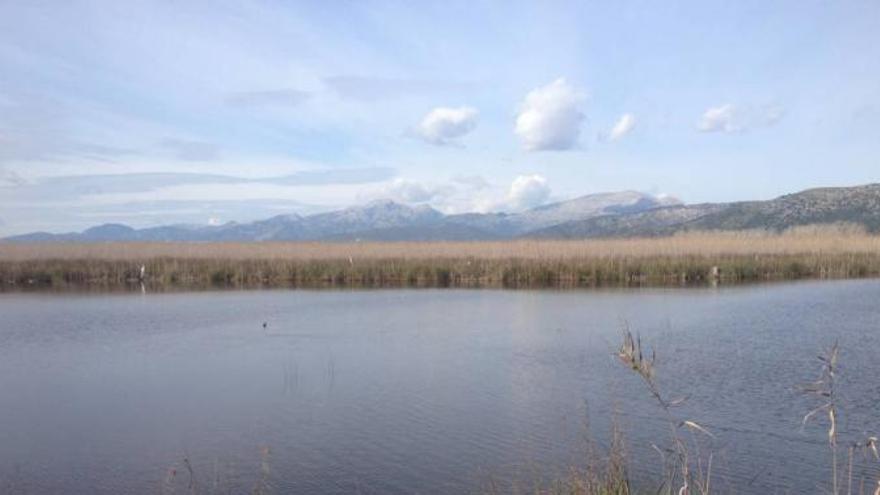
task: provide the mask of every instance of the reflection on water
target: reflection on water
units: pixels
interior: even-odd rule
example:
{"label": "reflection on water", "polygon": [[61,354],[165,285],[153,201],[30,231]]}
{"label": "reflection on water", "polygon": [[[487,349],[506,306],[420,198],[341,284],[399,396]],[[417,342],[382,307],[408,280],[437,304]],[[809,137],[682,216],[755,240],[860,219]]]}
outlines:
{"label": "reflection on water", "polygon": [[718,484],[742,492],[810,492],[830,477],[821,424],[801,429],[800,420],[815,402],[798,394],[795,385],[815,378],[817,352],[839,338],[842,349],[841,381],[844,434],[879,429],[880,282],[855,281],[807,283],[733,288],[555,292],[436,290],[336,292],[282,291],[126,295],[2,294],[0,305],[0,486],[28,493],[88,493],[161,492],[163,484],[188,483],[187,458],[198,485],[246,492],[263,482],[282,492],[457,493],[477,490],[488,479],[532,479],[535,469],[551,474],[583,460],[587,436],[606,443],[611,420],[617,414],[628,443],[635,479],[647,481],[659,472],[659,462],[650,444],[664,442],[667,430],[642,385],[612,358],[623,321],[658,349],[661,386],[673,394],[690,394],[681,412],[709,427],[717,435],[715,474]]}

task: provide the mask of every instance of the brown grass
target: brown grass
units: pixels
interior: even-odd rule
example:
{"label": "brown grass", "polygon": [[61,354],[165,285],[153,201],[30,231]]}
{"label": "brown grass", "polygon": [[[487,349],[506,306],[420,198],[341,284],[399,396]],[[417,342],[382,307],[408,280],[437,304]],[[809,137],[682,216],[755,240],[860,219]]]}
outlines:
{"label": "brown grass", "polygon": [[0,244],[0,261],[13,261],[43,259],[73,259],[90,258],[108,260],[134,260],[146,258],[167,257],[195,259],[326,260],[356,258],[369,260],[395,258],[404,259],[452,259],[469,257],[492,260],[517,258],[524,259],[562,259],[625,257],[752,255],[837,254],[868,253],[880,254],[880,236],[847,231],[802,228],[776,234],[759,231],[689,233],[667,237],[645,238],[569,240],[528,240],[460,242],[369,242],[336,243],[320,242],[186,243],[163,242],[147,243],[108,243]]}
{"label": "brown grass", "polygon": [[[822,362],[820,377],[815,381],[801,386],[802,391],[817,398],[821,404],[805,415],[803,419],[804,426],[812,419],[827,415],[828,428],[827,441],[831,451],[831,465],[832,477],[830,491],[831,495],[838,495],[844,492],[844,473],[840,473],[840,462],[838,448],[840,440],[840,432],[838,425],[840,415],[839,410],[839,396],[835,387],[839,370],[838,365],[840,350],[837,342],[828,350],[817,357]],[[854,458],[858,452],[862,453],[864,458],[880,461],[880,451],[878,451],[878,437],[865,435],[848,440],[848,444],[846,463],[846,494],[851,495],[855,492],[853,469]],[[861,474],[858,485],[859,494],[866,494],[865,477]],[[880,480],[877,480],[873,494],[880,495]]]}
{"label": "brown grass", "polygon": [[696,436],[691,436],[691,441],[683,432],[687,430],[712,438],[713,434],[692,419],[680,417],[674,412],[674,408],[684,402],[685,398],[671,399],[661,392],[656,379],[655,365],[656,359],[654,351],[649,354],[643,346],[640,337],[634,337],[627,327],[623,333],[623,341],[617,353],[618,359],[640,377],[654,400],[660,408],[670,430],[670,447],[664,450],[654,445],[663,458],[664,470],[663,483],[659,492],[667,495],[682,494],[696,494],[707,495],[712,493],[711,486],[712,464],[713,455],[711,451],[705,453],[700,450],[700,439]]}
{"label": "brown grass", "polygon": [[236,243],[105,243],[83,244],[0,244],[0,279],[4,286],[50,285],[55,286],[98,285],[123,285],[140,279],[140,266],[145,266],[145,282],[153,285],[206,286],[407,286],[570,287],[608,285],[658,285],[816,278],[844,278],[880,276],[880,237],[852,230],[804,228],[780,234],[757,232],[722,232],[694,233],[658,238],[555,241],[455,242],[341,243],[296,242]]}

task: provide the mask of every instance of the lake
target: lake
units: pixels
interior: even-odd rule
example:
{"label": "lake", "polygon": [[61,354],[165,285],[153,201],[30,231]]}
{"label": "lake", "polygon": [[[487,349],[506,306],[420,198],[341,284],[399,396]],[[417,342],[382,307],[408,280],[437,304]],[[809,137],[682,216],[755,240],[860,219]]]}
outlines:
{"label": "lake", "polygon": [[658,379],[670,396],[689,396],[677,413],[706,427],[715,435],[713,473],[720,489],[740,493],[813,493],[831,478],[823,418],[802,428],[801,418],[818,403],[795,387],[816,378],[821,364],[816,355],[839,339],[841,350],[840,389],[843,438],[880,430],[880,281],[839,281],[692,289],[631,289],[568,291],[423,290],[332,291],[233,291],[145,294],[0,293],[0,491],[12,493],[159,493],[170,487],[185,493],[191,478],[202,491],[244,493],[263,483],[280,493],[477,493],[493,482],[522,486],[564,474],[568,466],[583,464],[587,449],[607,445],[612,423],[617,423],[626,437],[633,480],[648,487],[658,479],[661,460],[650,444],[667,444],[667,427],[643,384],[613,356],[624,324],[656,350]]}

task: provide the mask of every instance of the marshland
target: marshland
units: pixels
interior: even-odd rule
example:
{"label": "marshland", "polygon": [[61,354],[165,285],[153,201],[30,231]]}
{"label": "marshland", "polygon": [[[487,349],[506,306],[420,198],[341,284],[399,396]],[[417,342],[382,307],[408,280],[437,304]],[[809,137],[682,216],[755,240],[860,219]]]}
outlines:
{"label": "marshland", "polygon": [[880,495],[880,0],[808,1],[336,0],[0,0],[0,495],[344,495]]}
{"label": "marshland", "polygon": [[124,287],[141,282],[158,289],[168,287],[442,287],[539,288],[616,286],[663,286],[791,280],[861,278],[880,276],[880,236],[867,234],[861,229],[838,225],[793,228],[781,233],[758,231],[722,232],[696,232],[656,238],[482,242],[290,243],[174,243],[0,244],[0,281],[5,289],[39,286],[60,287]]}
{"label": "marshland", "polygon": [[0,244],[0,397],[5,405],[0,412],[0,485],[9,493],[91,492],[200,493],[560,493],[594,495],[645,493],[796,493],[873,494],[880,489],[876,376],[879,376],[880,237],[838,224],[775,232],[695,232],[655,238],[493,242],[309,243],[176,243]]}

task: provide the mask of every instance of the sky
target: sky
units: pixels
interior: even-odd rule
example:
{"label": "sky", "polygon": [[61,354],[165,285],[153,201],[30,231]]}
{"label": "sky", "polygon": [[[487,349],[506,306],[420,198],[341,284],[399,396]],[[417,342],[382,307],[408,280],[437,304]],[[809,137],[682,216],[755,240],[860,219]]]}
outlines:
{"label": "sky", "polygon": [[428,204],[444,212],[514,211],[597,192],[632,190],[677,197],[688,203],[764,199],[812,187],[853,185],[880,181],[880,3],[876,1],[514,1],[230,1],[0,0],[0,236],[35,231],[66,232],[112,221],[139,227],[177,223],[212,224],[260,219],[279,214],[320,212],[386,198],[412,205]]}

